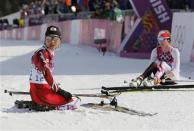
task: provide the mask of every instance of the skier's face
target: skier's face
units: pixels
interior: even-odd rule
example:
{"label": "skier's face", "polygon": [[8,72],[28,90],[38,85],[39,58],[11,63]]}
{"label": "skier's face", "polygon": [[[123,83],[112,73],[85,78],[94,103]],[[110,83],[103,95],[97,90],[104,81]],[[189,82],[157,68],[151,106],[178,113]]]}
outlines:
{"label": "skier's face", "polygon": [[45,41],[45,43],[48,49],[53,50],[54,50],[59,47],[61,43],[61,39],[57,36],[46,36]]}
{"label": "skier's face", "polygon": [[165,38],[158,38],[158,43],[159,41],[160,46],[164,47],[168,45],[169,45],[169,40]]}

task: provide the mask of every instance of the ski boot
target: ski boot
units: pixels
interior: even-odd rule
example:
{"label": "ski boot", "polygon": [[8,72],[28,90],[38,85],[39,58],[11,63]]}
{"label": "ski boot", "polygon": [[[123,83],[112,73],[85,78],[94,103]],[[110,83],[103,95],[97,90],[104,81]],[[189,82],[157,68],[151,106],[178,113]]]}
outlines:
{"label": "ski boot", "polygon": [[16,100],[14,104],[15,104],[15,108],[16,107],[19,109],[29,108],[32,104],[32,101],[26,101],[20,100]]}
{"label": "ski boot", "polygon": [[136,88],[140,86],[141,86],[142,82],[143,82],[143,78],[140,76],[135,79],[132,79],[130,83],[129,84],[130,87],[136,87]]}
{"label": "ski boot", "polygon": [[148,78],[148,79],[143,81],[143,83],[142,83],[144,87],[148,87],[161,85],[160,84],[160,79],[154,78]]}
{"label": "ski boot", "polygon": [[54,110],[55,110],[55,107],[49,107],[45,105],[40,105],[33,103],[29,108],[29,110],[31,110],[43,112]]}
{"label": "ski boot", "polygon": [[79,108],[81,100],[79,97],[75,97],[71,99],[73,99],[73,101],[72,102],[59,106],[55,109],[59,110],[75,110]]}

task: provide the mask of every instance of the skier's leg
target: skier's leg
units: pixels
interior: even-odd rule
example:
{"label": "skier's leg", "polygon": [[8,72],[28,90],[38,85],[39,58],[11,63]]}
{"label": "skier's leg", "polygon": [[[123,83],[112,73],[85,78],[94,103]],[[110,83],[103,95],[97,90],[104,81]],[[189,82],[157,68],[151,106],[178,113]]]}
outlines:
{"label": "skier's leg", "polygon": [[47,84],[35,84],[36,88],[35,92],[32,92],[31,95],[32,99],[36,104],[40,104],[45,105],[49,107],[55,107],[66,104],[72,101],[72,99],[65,100],[63,96],[56,93],[57,92],[52,91],[49,85]]}
{"label": "skier's leg", "polygon": [[154,78],[153,79],[149,79],[143,82],[143,85],[146,86],[160,85],[161,83],[162,76],[163,76],[163,78],[165,73],[170,71],[171,69],[171,67],[165,62],[160,62],[157,66],[157,70],[155,74],[154,73]]}
{"label": "skier's leg", "polygon": [[152,62],[149,66],[143,73],[144,74],[142,74],[134,80],[134,78],[129,85],[133,87],[137,87],[141,85],[144,79],[150,76],[151,76],[152,72],[153,73],[155,74],[157,71],[158,70],[157,65],[155,62]]}
{"label": "skier's leg", "polygon": [[165,83],[160,82],[161,85],[171,85],[178,84],[170,78],[166,78],[166,74],[167,74],[171,71],[171,67],[165,62],[163,62],[162,65],[161,65],[164,71],[163,75],[159,78],[162,80],[163,79],[168,80],[170,81],[163,82]]}
{"label": "skier's leg", "polygon": [[32,83],[30,83],[30,95],[33,102],[39,105],[45,104],[44,103],[39,97],[37,94],[37,92],[38,88],[36,84]]}
{"label": "skier's leg", "polygon": [[156,78],[159,79],[165,74],[163,73],[166,73],[171,71],[171,67],[165,62],[161,62],[158,66],[158,70],[155,75]]}
{"label": "skier's leg", "polygon": [[49,85],[45,85],[44,87],[44,91],[42,93],[41,91],[39,95],[42,96],[41,98],[44,102],[48,104],[48,106],[57,106],[66,104],[72,101],[72,99],[70,99],[66,100],[63,96],[51,90],[50,86]]}
{"label": "skier's leg", "polygon": [[155,73],[157,72],[158,68],[157,63],[153,62],[152,62],[146,70],[144,71],[142,75],[139,75],[144,79],[150,76],[151,76],[152,73],[156,74]]}

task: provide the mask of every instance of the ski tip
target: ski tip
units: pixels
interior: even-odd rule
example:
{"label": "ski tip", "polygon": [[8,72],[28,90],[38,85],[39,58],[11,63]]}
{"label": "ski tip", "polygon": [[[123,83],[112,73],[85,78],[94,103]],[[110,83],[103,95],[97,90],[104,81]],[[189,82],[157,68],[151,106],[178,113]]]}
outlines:
{"label": "ski tip", "polygon": [[101,89],[106,90],[108,89],[104,86],[103,85]]}
{"label": "ski tip", "polygon": [[102,88],[101,93],[107,95],[108,97],[109,94],[107,90],[103,90]]}

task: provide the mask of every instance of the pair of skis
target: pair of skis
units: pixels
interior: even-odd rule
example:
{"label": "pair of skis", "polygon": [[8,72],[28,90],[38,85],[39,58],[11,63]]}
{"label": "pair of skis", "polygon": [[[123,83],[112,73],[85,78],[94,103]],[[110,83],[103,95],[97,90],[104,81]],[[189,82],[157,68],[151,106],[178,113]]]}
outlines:
{"label": "pair of skis", "polygon": [[[73,97],[78,97],[76,98],[85,97],[95,97],[108,99],[110,102],[110,104],[116,107],[117,105],[117,101],[116,96],[120,95],[121,94],[120,92],[116,92],[114,93],[108,94],[101,92],[102,93],[90,94],[72,94]],[[28,92],[18,91],[14,91],[4,90],[4,93],[8,93],[10,96],[15,95],[30,95],[30,93]],[[103,103],[105,102],[101,101],[101,105],[103,105]]]}
{"label": "pair of skis", "polygon": [[[122,93],[122,92],[126,92],[143,91],[194,91],[194,90],[188,90],[193,88],[194,89],[194,84],[189,84],[191,85],[166,85],[152,86],[148,87],[142,86],[136,87],[124,86],[112,87],[108,87],[102,86],[101,91],[101,93],[93,94],[73,94],[74,97],[94,97],[105,98],[110,100],[110,103],[115,103],[115,107],[117,106],[116,97]],[[29,92],[13,91],[4,90],[4,93],[7,93],[12,96],[13,95],[27,95],[31,94]]]}
{"label": "pair of skis", "polygon": [[[127,92],[140,91],[187,91],[189,89],[194,89],[194,84],[181,85],[177,85],[177,84],[175,85],[165,85],[149,86],[150,87],[141,86],[137,87],[123,86],[108,87],[102,86],[101,89],[101,93],[93,94],[73,94],[74,97],[95,97],[106,98],[115,97],[119,95],[123,92]],[[28,95],[31,93],[27,92],[19,91],[14,91],[4,90],[4,93],[8,93],[10,96],[15,95]],[[194,90],[190,90],[193,91],[194,91]]]}
{"label": "pair of skis", "polygon": [[180,85],[176,84],[174,85],[162,85],[146,86],[142,86],[136,87],[124,86],[112,87],[108,87],[102,86],[102,90],[101,90],[102,92],[105,91],[123,92],[138,91],[171,91],[169,90],[177,91],[181,89],[184,90],[182,89],[186,90],[191,89],[193,88],[194,90],[194,84]]}
{"label": "pair of skis", "polygon": [[[101,89],[101,93],[95,94],[73,94],[73,96],[78,97],[100,97],[104,98],[109,97],[113,97],[121,94],[121,92],[139,91],[169,91],[174,90],[172,91],[177,91],[181,89],[184,89],[185,91],[189,89],[194,89],[194,84],[183,84],[185,85],[181,84],[181,85],[176,84],[174,85],[163,85],[147,86],[148,87],[144,86],[135,87],[127,86],[122,86],[108,87],[102,86]],[[4,93],[7,93],[12,96],[13,95],[27,95],[31,94],[29,92],[17,91],[12,91],[4,90]],[[108,91],[113,91],[110,93],[108,93]]]}
{"label": "pair of skis", "polygon": [[[109,103],[104,103],[104,100],[103,100],[99,103],[91,103],[83,104],[80,106],[96,109],[108,111],[115,111],[125,113],[132,115],[147,116],[152,116],[158,114],[156,113],[147,113],[139,111],[134,110],[126,107],[118,106],[118,103],[116,97],[122,93],[125,92],[144,91],[188,91],[188,89],[190,89],[189,91],[194,91],[194,90],[191,90],[192,88],[194,89],[194,85],[159,85],[161,86],[156,86],[146,87],[142,86],[138,87],[122,86],[114,87],[108,87],[102,86],[101,91],[101,93],[93,94],[73,94],[73,97],[95,97],[108,99],[111,102]],[[16,107],[23,108],[23,107],[26,108],[30,107],[31,109],[35,109],[28,103],[32,103],[28,101],[16,101],[15,104]],[[13,91],[4,90],[4,93],[7,93],[12,96],[13,95],[28,95],[31,93],[27,92]],[[42,108],[37,107],[36,110],[43,111],[42,109],[46,110],[45,109],[45,108],[40,107]]]}
{"label": "pair of skis", "polygon": [[[175,91],[179,89],[185,89],[183,90],[191,89],[193,88],[194,90],[194,84],[179,85],[175,84],[177,85],[165,85],[149,86],[150,87],[141,86],[137,87],[123,86],[108,87],[102,86],[101,89],[101,93],[95,94],[73,94],[73,96],[84,97],[102,97],[113,96],[120,95],[121,91],[122,92],[139,91],[149,90],[150,91],[160,91],[164,90],[166,91],[174,89]],[[19,91],[14,91],[4,90],[4,93],[8,93],[10,96],[15,95],[28,95],[31,93],[27,92]],[[111,93],[113,94],[107,94],[106,91],[115,91],[115,94]],[[116,92],[120,92],[120,93],[116,93]]]}

